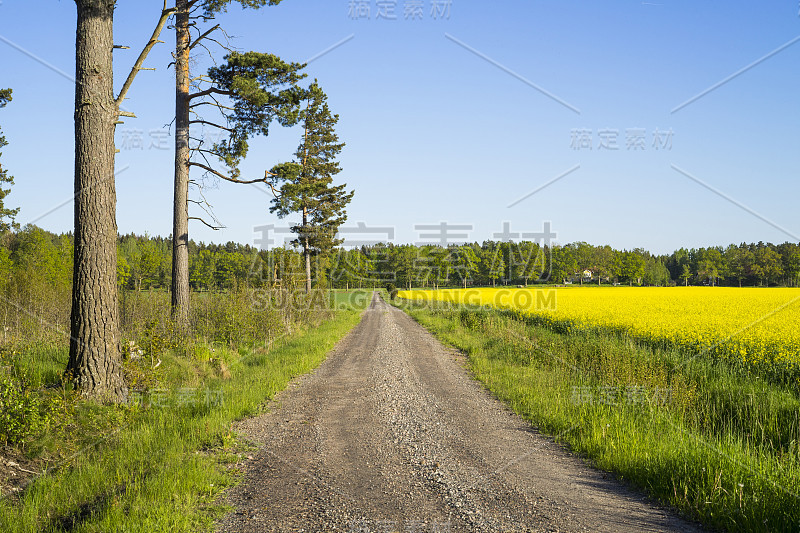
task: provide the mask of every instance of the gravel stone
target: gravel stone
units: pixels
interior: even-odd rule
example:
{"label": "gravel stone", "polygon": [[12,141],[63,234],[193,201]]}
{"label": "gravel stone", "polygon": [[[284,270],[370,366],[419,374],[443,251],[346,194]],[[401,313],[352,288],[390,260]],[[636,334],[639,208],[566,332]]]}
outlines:
{"label": "gravel stone", "polygon": [[443,346],[405,313],[385,303],[376,292],[362,320],[315,371],[294,381],[274,401],[269,413],[237,423],[235,429],[260,446],[244,463],[244,480],[225,495],[235,510],[217,523],[219,532],[424,532],[699,531],[699,527],[681,519],[605,473],[596,470],[558,444],[538,432],[491,395],[469,375],[462,355]]}

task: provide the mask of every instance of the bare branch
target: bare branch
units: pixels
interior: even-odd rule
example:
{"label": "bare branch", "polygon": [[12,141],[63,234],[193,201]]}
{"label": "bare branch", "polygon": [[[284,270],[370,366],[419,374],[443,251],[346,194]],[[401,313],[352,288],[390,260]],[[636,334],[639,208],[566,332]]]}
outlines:
{"label": "bare branch", "polygon": [[204,194],[202,184],[190,179],[190,183],[194,185],[197,189],[197,191],[202,201],[187,199],[187,201],[197,204],[203,211],[214,223],[221,228],[225,226],[224,225],[213,212],[213,207]]}
{"label": "bare branch", "polygon": [[216,67],[217,64],[216,59],[210,49],[202,43],[198,43],[206,52]]}
{"label": "bare branch", "polygon": [[150,39],[141,52],[130,72],[115,102],[117,106],[121,105],[137,74],[142,69],[142,65],[150,51],[156,44],[164,41],[159,41],[158,38],[168,18],[176,10],[173,8],[167,8],[167,2],[164,0],[164,4],[161,15]]}
{"label": "bare branch", "polygon": [[198,146],[199,147],[192,148],[192,151],[194,151],[202,153],[206,153],[217,156],[220,155],[215,152],[210,150],[204,149],[203,149]]}
{"label": "bare branch", "polygon": [[[199,151],[200,155],[203,159],[205,161],[206,165],[210,167],[211,165],[211,163],[206,156],[204,152],[199,149],[199,147],[193,150],[198,151]],[[193,153],[192,156],[190,157],[193,157]]]}
{"label": "bare branch", "polygon": [[190,166],[196,166],[203,169],[208,172],[222,179],[230,180],[230,177],[223,174],[207,165],[193,161],[191,161],[187,164]]}
{"label": "bare branch", "polygon": [[235,94],[231,91],[224,91],[219,89],[215,87],[211,87],[211,88],[189,95],[189,100],[196,98],[212,94],[218,94],[226,96],[232,96]]}
{"label": "bare branch", "polygon": [[275,198],[279,198],[279,195],[271,181],[269,181],[269,176],[276,176],[278,175],[265,170],[265,177],[263,181],[270,188],[272,193]]}
{"label": "bare branch", "polygon": [[231,45],[223,44],[219,41],[213,38],[209,37],[207,37],[207,39],[214,42],[223,49],[229,52],[233,52],[235,50],[229,46]]}
{"label": "bare branch", "polygon": [[218,128],[229,132],[234,132],[235,130],[234,129],[222,126],[215,123],[204,120],[190,120],[189,124],[204,124]]}
{"label": "bare branch", "polygon": [[212,94],[211,94],[207,96],[216,104],[218,108],[222,106],[217,98]]}
{"label": "bare branch", "polygon": [[209,154],[217,157],[220,158],[222,157],[219,153],[212,150],[208,150],[199,148],[200,147],[196,147],[192,149],[193,152],[197,152],[201,154],[208,165],[210,165],[210,164],[204,154]]}
{"label": "bare branch", "polygon": [[189,166],[196,166],[202,168],[208,172],[215,175],[220,178],[233,183],[245,184],[262,183],[268,183],[268,179],[266,174],[264,178],[260,178],[251,180],[242,180],[225,175],[215,170],[209,166],[197,162],[189,162]]}
{"label": "bare branch", "polygon": [[231,111],[236,111],[234,108],[227,106],[222,105],[216,102],[214,102],[203,101],[195,104],[193,104],[189,107],[191,108],[202,105],[212,105],[217,107],[221,109],[225,109]]}
{"label": "bare branch", "polygon": [[220,27],[219,23],[208,30],[201,34],[198,38],[194,40],[194,42],[190,44],[189,49],[190,51],[197,44],[213,32],[220,28]]}
{"label": "bare branch", "polygon": [[[197,146],[190,149],[190,159],[194,157],[195,153],[199,153],[199,154],[205,162],[206,166],[211,167],[212,165],[205,153],[214,153],[207,150],[201,149],[202,141],[201,144]],[[218,154],[213,154],[216,155]]]}
{"label": "bare branch", "polygon": [[208,227],[213,230],[218,230],[223,229],[226,227],[224,225],[216,226],[210,224],[204,220],[202,218],[189,216],[187,220],[197,220],[199,221]]}
{"label": "bare branch", "polygon": [[202,202],[197,202],[202,210],[209,216],[211,217],[216,224],[223,225],[213,212],[213,207],[207,199],[203,193],[203,187],[197,184],[198,193],[202,199]]}
{"label": "bare branch", "polygon": [[[217,218],[210,209],[214,208],[204,199],[206,198],[202,196],[202,191],[200,193],[203,198],[203,202],[196,201],[200,207],[207,215],[211,217],[213,221],[221,227],[225,227]],[[209,208],[204,207],[204,202]]]}

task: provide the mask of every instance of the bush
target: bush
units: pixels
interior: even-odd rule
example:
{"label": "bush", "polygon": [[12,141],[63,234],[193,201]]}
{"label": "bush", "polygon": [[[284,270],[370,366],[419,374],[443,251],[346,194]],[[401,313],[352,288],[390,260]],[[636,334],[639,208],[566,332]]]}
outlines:
{"label": "bush", "polygon": [[0,376],[0,442],[4,445],[24,445],[25,441],[36,436],[44,430],[47,425],[49,417],[49,411],[43,404],[41,395],[29,389],[24,379],[19,379],[2,372]]}
{"label": "bush", "polygon": [[397,287],[392,283],[388,283],[386,286],[386,289],[388,293],[391,300],[393,300],[396,298],[398,291]]}

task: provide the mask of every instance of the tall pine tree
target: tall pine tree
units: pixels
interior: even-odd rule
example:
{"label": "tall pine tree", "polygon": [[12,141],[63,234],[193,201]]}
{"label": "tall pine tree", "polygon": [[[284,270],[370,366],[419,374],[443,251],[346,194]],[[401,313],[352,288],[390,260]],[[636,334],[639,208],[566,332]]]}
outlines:
{"label": "tall pine tree", "polygon": [[[20,209],[10,209],[4,206],[5,197],[9,194],[10,189],[3,189],[2,186],[6,184],[13,185],[13,177],[8,175],[7,170],[3,169],[1,162],[0,165],[0,232],[4,232],[15,226],[14,218]],[[8,102],[12,100],[12,89],[0,89],[0,108],[3,108]],[[0,130],[0,150],[8,144],[5,138],[2,134],[2,130]]]}
{"label": "tall pine tree", "polygon": [[334,127],[338,121],[338,115],[332,115],[327,104],[327,97],[315,80],[303,96],[305,106],[300,115],[303,126],[303,139],[295,154],[295,161],[277,165],[268,172],[275,195],[270,211],[282,218],[292,213],[301,213],[301,222],[290,229],[298,236],[291,242],[302,248],[305,263],[306,279],[306,292],[311,292],[311,255],[326,255],[343,240],[335,238],[339,228],[346,220],[345,208],[352,198],[354,191],[346,192],[346,184],[332,185],[334,176],[342,170],[335,159],[344,146],[334,131]]}
{"label": "tall pine tree", "polygon": [[[220,94],[215,90],[196,90],[205,77],[190,74],[191,56],[192,50],[199,45],[211,54],[202,41],[221,42],[213,37],[214,32],[224,33],[219,24],[208,27],[218,14],[225,12],[231,4],[238,3],[244,8],[257,9],[267,5],[272,6],[277,5],[283,0],[175,0],[175,13],[173,24],[176,34],[176,46],[174,54],[174,63],[176,82],[174,182],[172,290],[172,317],[182,330],[189,327],[189,219],[189,191],[192,156],[197,154],[202,143],[191,143],[192,139],[202,138],[195,133],[190,134],[192,124],[215,125],[192,113],[199,111],[198,106],[214,103],[213,99],[203,100],[204,95]],[[222,127],[222,131],[231,131],[226,127]]]}
{"label": "tall pine tree", "polygon": [[119,108],[149,53],[156,42],[172,11],[163,9],[149,42],[143,48],[119,94],[114,98],[112,55],[114,49],[113,34],[114,0],[75,0],[77,10],[75,52],[76,59],[74,129],[75,146],[74,199],[74,247],[72,305],[70,324],[70,350],[67,368],[83,397],[100,401],[125,402],[128,392],[122,374],[122,356],[118,324],[117,240],[114,133],[120,117],[133,115]]}

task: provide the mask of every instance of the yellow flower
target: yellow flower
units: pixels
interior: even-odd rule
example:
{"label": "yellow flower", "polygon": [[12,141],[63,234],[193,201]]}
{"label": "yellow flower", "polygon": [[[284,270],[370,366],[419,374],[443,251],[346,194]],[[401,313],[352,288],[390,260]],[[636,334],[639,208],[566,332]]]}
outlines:
{"label": "yellow flower", "polygon": [[509,308],[543,317],[552,322],[568,325],[572,328],[599,328],[625,333],[634,338],[673,345],[695,351],[708,351],[715,356],[768,365],[777,363],[795,368],[800,364],[800,319],[800,289],[788,288],[773,289],[700,287],[646,288],[606,288],[518,289],[501,288],[457,289],[430,291],[400,291],[400,298],[433,302],[438,301]]}

